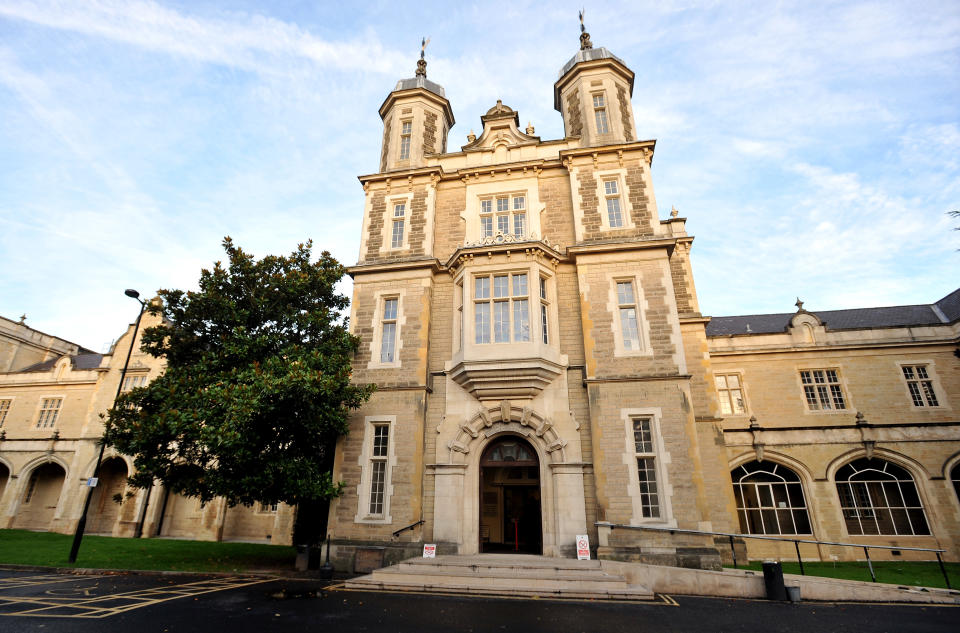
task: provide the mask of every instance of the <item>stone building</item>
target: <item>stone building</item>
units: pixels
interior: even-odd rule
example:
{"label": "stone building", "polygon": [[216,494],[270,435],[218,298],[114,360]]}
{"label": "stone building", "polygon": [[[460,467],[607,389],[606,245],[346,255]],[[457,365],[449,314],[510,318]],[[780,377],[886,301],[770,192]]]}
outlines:
{"label": "stone building", "polygon": [[[457,149],[446,146],[454,112],[441,86],[428,79],[422,54],[414,78],[399,81],[378,110],[384,125],[379,172],[359,177],[365,194],[359,262],[349,270],[354,280],[351,328],[363,341],[354,363],[355,381],[379,386],[370,401],[351,418],[350,434],[338,444],[334,475],[347,486],[329,510],[334,556],[342,567],[363,568],[417,554],[422,543],[437,543],[439,552],[520,551],[570,557],[577,534],[589,534],[600,556],[709,567],[719,563],[727,538],[629,529],[622,526],[795,535],[813,538],[945,548],[956,559],[960,506],[952,486],[960,445],[957,359],[952,356],[960,328],[957,293],[905,320],[893,317],[905,308],[712,319],[700,313],[689,257],[692,239],[676,212],[661,220],[650,173],[656,142],[638,139],[631,101],[635,76],[626,63],[582,33],[580,50],[561,68],[552,96],[564,122],[564,139],[543,140],[499,99],[481,118],[482,132]],[[889,480],[901,488],[901,501],[871,499]],[[777,547],[749,541],[750,557],[766,556]],[[857,557],[858,551],[837,549],[838,557]],[[917,494],[907,492],[906,476],[914,480]],[[833,555],[815,547],[806,557]]]}
{"label": "stone building", "polygon": [[[0,322],[0,355],[7,367],[0,375],[0,527],[72,533],[82,513],[89,478],[93,475],[103,429],[100,415],[112,406],[134,331],[132,323],[107,354],[100,354],[3,318]],[[133,459],[108,448],[100,469],[98,485],[93,490],[85,533],[119,536],[162,536],[212,540],[244,540],[290,544],[294,509],[281,504],[277,507],[230,507],[220,498],[202,507],[197,500],[169,493],[160,485],[147,492],[128,489],[126,479],[133,469]],[[162,371],[163,362],[140,351],[140,333],[160,320],[145,312],[124,380],[124,391],[145,384]]]}

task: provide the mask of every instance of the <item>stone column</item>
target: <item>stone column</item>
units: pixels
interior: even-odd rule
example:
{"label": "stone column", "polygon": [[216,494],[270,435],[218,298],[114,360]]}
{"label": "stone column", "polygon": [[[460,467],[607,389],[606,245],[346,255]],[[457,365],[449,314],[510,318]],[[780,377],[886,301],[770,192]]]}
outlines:
{"label": "stone column", "polygon": [[436,464],[435,471],[434,530],[434,541],[462,544],[464,503],[464,481],[466,469],[466,464]]}
{"label": "stone column", "polygon": [[554,495],[554,509],[556,521],[555,547],[558,555],[566,556],[575,552],[576,534],[587,534],[586,516],[584,492],[583,464],[577,463],[569,464],[549,464],[552,472]]}

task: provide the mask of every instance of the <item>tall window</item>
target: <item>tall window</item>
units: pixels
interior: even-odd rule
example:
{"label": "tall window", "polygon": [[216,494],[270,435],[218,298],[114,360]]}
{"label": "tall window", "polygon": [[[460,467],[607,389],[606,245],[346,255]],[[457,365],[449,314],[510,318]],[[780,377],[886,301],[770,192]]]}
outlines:
{"label": "tall window", "polygon": [[3,426],[11,405],[12,400],[8,399],[2,399],[0,402],[0,427]]}
{"label": "tall window", "polygon": [[52,428],[56,423],[62,402],[62,398],[44,398],[42,401],[36,428],[40,429],[47,428]]}
{"label": "tall window", "polygon": [[41,466],[34,469],[28,482],[28,486],[23,501],[24,504],[29,504],[34,496],[40,474]]}
{"label": "tall window", "polygon": [[549,344],[549,326],[548,317],[549,303],[547,297],[547,281],[544,277],[540,277],[539,280],[540,306],[541,324],[542,340],[543,344]]}
{"label": "tall window", "polygon": [[715,381],[722,413],[728,415],[737,415],[745,413],[745,409],[743,393],[739,374],[715,374]]}
{"label": "tall window", "polygon": [[843,392],[836,370],[828,369],[824,370],[801,370],[801,380],[809,410],[841,410],[846,408]]}
{"label": "tall window", "polygon": [[860,458],[842,467],[836,472],[836,483],[842,511],[848,532],[852,535],[926,535],[930,533],[916,485],[911,476],[905,469],[884,460]]}
{"label": "tall window", "polygon": [[396,338],[397,326],[398,298],[394,297],[385,299],[383,305],[382,330],[380,360],[381,363],[391,363],[395,361]]}
{"label": "tall window", "polygon": [[474,277],[474,310],[475,342],[479,344],[492,342],[496,343],[521,342],[530,341],[529,305],[527,273],[495,275]]}
{"label": "tall window", "polygon": [[635,351],[640,350],[640,340],[637,313],[637,305],[633,281],[617,281],[617,295],[621,332],[624,350]]}
{"label": "tall window", "polygon": [[593,104],[595,117],[596,129],[598,135],[606,134],[609,132],[605,100],[605,95],[601,94],[595,94],[593,97]]}
{"label": "tall window", "polygon": [[506,235],[512,234],[518,237],[526,236],[526,204],[525,195],[521,194],[501,195],[480,200],[480,221],[481,237],[492,237],[494,232]]}
{"label": "tall window", "polygon": [[778,464],[767,462],[750,462],[733,470],[731,474],[741,531],[750,534],[812,534],[800,478],[794,471]]}
{"label": "tall window", "polygon": [[608,220],[608,223],[611,228],[618,228],[623,227],[623,216],[622,218],[619,184],[617,179],[603,180],[605,201]]}
{"label": "tall window", "polygon": [[653,423],[651,418],[637,418],[633,421],[633,432],[641,499],[642,517],[647,518],[660,518],[660,507],[656,468],[656,454],[652,429]]}
{"label": "tall window", "polygon": [[402,248],[404,241],[405,213],[405,202],[400,202],[394,204],[394,211],[392,223],[392,231],[391,248]]}
{"label": "tall window", "polygon": [[399,160],[408,160],[410,157],[410,150],[412,127],[412,121],[403,121],[401,125],[400,144]]}
{"label": "tall window", "polygon": [[954,490],[958,497],[958,500],[960,500],[960,462],[957,462],[951,470],[950,478],[953,484]]}
{"label": "tall window", "polygon": [[145,385],[147,381],[147,374],[136,374],[134,375],[129,375],[125,377],[122,389],[123,392],[128,392],[135,388],[141,387]]}
{"label": "tall window", "polygon": [[378,424],[373,426],[373,432],[371,456],[371,477],[369,503],[369,514],[374,515],[384,515],[384,505],[386,482],[386,471],[388,458],[389,424]]}
{"label": "tall window", "polygon": [[932,381],[929,376],[925,365],[914,365],[912,366],[902,366],[902,371],[908,387],[912,400],[914,406],[921,407],[927,406],[934,407],[940,406],[935,394]]}

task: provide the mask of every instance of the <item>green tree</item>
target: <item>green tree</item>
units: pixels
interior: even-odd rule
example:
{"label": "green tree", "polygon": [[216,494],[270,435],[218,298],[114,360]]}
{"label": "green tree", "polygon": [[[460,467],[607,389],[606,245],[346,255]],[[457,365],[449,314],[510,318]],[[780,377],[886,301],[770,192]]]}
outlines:
{"label": "green tree", "polygon": [[374,387],[352,385],[350,359],[359,341],[347,331],[344,314],[349,300],[334,289],[346,270],[326,251],[311,263],[311,243],[301,244],[290,256],[268,256],[258,260],[235,246],[229,237],[222,242],[229,260],[226,268],[217,261],[212,270],[202,270],[197,291],[159,290],[165,306],[151,305],[153,312],[163,311],[167,324],[147,329],[143,334],[142,350],[167,361],[165,372],[146,386],[124,394],[107,414],[105,441],[135,459],[136,470],[130,483],[144,488],[157,479],[174,492],[208,501],[219,495],[232,504],[283,503],[314,506],[339,494],[342,485],[330,478],[335,440],[347,432],[347,413],[367,400]]}

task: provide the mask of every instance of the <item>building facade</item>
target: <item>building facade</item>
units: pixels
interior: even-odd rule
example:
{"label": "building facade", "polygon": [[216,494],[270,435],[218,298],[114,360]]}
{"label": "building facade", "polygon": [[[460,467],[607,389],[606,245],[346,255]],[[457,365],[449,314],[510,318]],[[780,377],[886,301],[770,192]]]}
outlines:
{"label": "building facade", "polygon": [[[111,407],[121,381],[121,371],[131,345],[135,327],[132,323],[107,354],[99,354],[5,319],[0,326],[0,348],[4,358],[21,360],[0,374],[0,527],[73,533],[80,518],[88,489],[86,482],[94,473],[103,427],[101,415]],[[159,485],[147,491],[128,488],[126,480],[134,467],[132,459],[109,448],[105,452],[96,486],[93,490],[85,533],[130,537],[135,535],[216,540],[244,540],[290,544],[294,510],[282,504],[276,507],[229,507],[221,498],[202,506],[198,500],[171,493]],[[145,384],[163,371],[163,362],[140,351],[142,329],[159,324],[161,319],[144,312],[122,387],[125,391]]]}
{"label": "building facade", "polygon": [[[719,565],[727,540],[709,536],[626,529],[639,526],[719,532],[772,533],[821,539],[944,548],[956,559],[960,508],[953,486],[960,443],[956,347],[960,315],[953,304],[927,309],[928,323],[836,322],[834,313],[783,315],[746,328],[742,317],[712,320],[700,311],[689,258],[692,239],[676,212],[661,220],[650,173],[656,142],[638,139],[632,104],[634,74],[623,61],[582,34],[580,50],[562,67],[552,95],[564,122],[564,139],[543,140],[500,100],[481,118],[482,132],[457,150],[446,147],[454,113],[442,87],[428,79],[422,55],[414,78],[399,81],[379,109],[384,127],[379,172],[360,177],[365,196],[359,263],[349,269],[354,281],[351,328],[363,341],[354,363],[355,380],[379,387],[368,403],[351,418],[350,434],[339,443],[334,476],[348,485],[331,506],[330,529],[339,566],[359,568],[417,554],[423,542],[436,543],[440,552],[523,551],[558,556],[572,556],[576,534],[588,534],[602,556],[706,567]],[[751,558],[776,553],[778,547],[749,541]],[[874,500],[890,479],[899,488],[899,499]],[[859,553],[837,549],[842,559]],[[804,556],[833,555],[815,549]]]}

